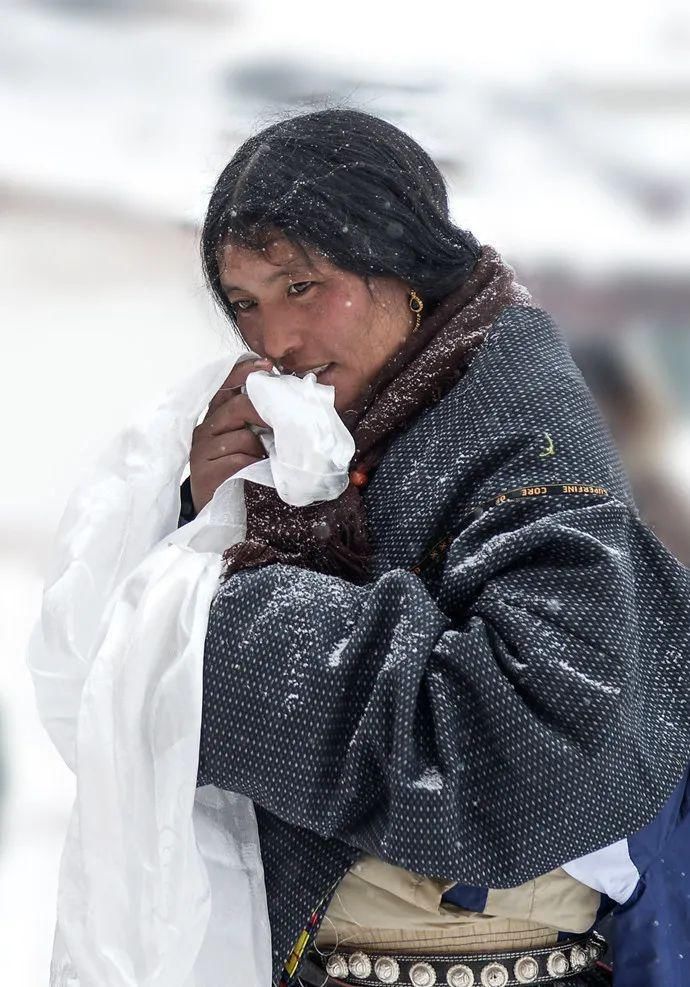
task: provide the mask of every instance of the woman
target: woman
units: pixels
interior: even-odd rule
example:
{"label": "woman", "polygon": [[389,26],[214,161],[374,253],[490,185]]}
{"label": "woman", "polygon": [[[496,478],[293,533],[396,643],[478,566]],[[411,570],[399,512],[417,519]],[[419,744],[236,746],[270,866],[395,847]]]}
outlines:
{"label": "woman", "polygon": [[241,387],[249,371],[273,366],[283,373],[313,373],[335,389],[335,406],[356,440],[350,486],[336,501],[292,509],[267,488],[246,483],[247,539],[226,552],[226,578],[212,606],[207,635],[199,781],[251,796],[256,805],[272,931],[275,982],[491,985],[537,982],[599,983],[601,942],[589,934],[616,881],[605,879],[613,851],[678,798],[689,756],[687,574],[640,522],[611,441],[561,337],[496,251],[451,223],[443,179],[428,155],[404,133],[374,116],[347,110],[330,110],[287,119],[250,138],[235,154],[213,191],[201,239],[208,284],[243,341],[266,362],[235,367],[194,433],[190,479],[183,492],[183,520],[204,508],[223,479],[264,454],[254,430],[263,424]]}

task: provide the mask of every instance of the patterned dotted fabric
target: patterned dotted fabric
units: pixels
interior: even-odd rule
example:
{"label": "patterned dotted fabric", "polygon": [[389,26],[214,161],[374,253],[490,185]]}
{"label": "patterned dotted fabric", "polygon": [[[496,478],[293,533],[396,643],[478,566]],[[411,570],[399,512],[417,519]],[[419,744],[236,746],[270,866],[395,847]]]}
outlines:
{"label": "patterned dotted fabric", "polygon": [[[206,643],[200,781],[243,793],[257,803],[272,928],[275,980],[303,922],[362,850],[420,873],[474,885],[513,886],[638,830],[652,818],[675,786],[690,758],[689,575],[640,521],[608,433],[552,319],[536,307],[505,308],[465,377],[437,404],[420,415],[393,443],[364,493],[376,551],[375,579],[365,587],[295,567],[276,565],[238,574],[225,584],[212,605]],[[610,495],[560,494],[511,500],[468,519],[468,508],[514,487],[561,483],[603,485]],[[448,531],[456,534],[441,564],[419,577],[408,571]]]}

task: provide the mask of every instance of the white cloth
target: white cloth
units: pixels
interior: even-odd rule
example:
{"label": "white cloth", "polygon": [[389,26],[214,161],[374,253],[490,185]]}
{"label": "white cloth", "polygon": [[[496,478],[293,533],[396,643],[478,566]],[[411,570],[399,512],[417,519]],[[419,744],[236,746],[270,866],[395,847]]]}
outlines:
{"label": "white cloth", "polygon": [[346,488],[354,441],[333,408],[334,391],[310,374],[304,379],[252,372],[245,389],[269,429],[260,434],[270,458],[247,467],[224,482],[196,519],[178,530],[179,490],[196,422],[230,370],[232,360],[226,356],[201,369],[168,394],[149,417],[123,430],[72,494],[59,527],[54,561],[45,588],[41,618],[31,639],[28,659],[42,720],[63,758],[76,773],[76,798],[60,865],[56,929],[50,987],[263,987],[270,982],[270,937],[255,817],[250,800],[209,786],[196,790],[201,714],[203,654],[209,609],[217,589],[223,550],[245,536],[244,479],[276,487],[281,498],[296,506],[336,498]]}
{"label": "white cloth", "polygon": [[622,904],[628,901],[637,887],[641,874],[631,857],[628,839],[625,838],[562,865],[562,869],[576,880]]}

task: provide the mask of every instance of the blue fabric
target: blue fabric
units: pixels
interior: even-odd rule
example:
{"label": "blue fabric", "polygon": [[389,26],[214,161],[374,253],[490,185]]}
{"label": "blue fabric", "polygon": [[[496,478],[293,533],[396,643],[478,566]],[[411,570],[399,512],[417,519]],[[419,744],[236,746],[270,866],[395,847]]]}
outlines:
{"label": "blue fabric", "polygon": [[683,780],[659,814],[647,827],[629,839],[630,854],[636,865],[645,864],[641,868],[642,876],[631,899],[614,910],[612,922],[614,966],[614,987],[688,987],[690,983],[690,785],[687,772]]}
{"label": "blue fabric", "polygon": [[486,906],[488,894],[488,887],[479,887],[458,883],[443,894],[442,901],[446,902],[471,911],[479,912],[483,912]]}
{"label": "blue fabric", "polygon": [[690,782],[690,767],[689,767],[669,798],[651,822],[641,830],[628,838],[629,856],[642,876],[648,869],[659,857],[688,812],[688,794]]}

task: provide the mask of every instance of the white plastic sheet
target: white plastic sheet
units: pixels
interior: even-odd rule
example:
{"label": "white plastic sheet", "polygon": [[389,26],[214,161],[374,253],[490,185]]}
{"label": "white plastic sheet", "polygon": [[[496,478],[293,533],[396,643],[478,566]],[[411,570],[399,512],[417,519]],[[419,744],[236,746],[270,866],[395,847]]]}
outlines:
{"label": "white plastic sheet", "polygon": [[196,519],[178,530],[179,484],[188,461],[193,427],[232,367],[225,356],[200,370],[169,394],[149,417],[122,431],[72,494],[59,528],[54,561],[46,582],[41,619],[32,636],[29,657],[41,718],[63,758],[76,773],[77,793],[61,862],[50,987],[266,987],[270,982],[270,937],[255,817],[250,800],[209,786],[196,790],[201,714],[203,651],[210,605],[217,590],[223,550],[245,536],[244,480],[275,486],[282,499],[296,506],[336,498],[344,490],[355,443],[333,408],[334,388],[320,385],[312,374],[303,379],[254,372],[247,377],[246,392],[271,429],[260,434],[269,459],[251,465],[223,483]]}

